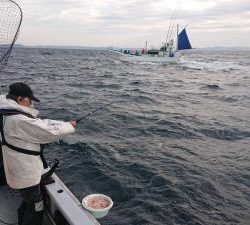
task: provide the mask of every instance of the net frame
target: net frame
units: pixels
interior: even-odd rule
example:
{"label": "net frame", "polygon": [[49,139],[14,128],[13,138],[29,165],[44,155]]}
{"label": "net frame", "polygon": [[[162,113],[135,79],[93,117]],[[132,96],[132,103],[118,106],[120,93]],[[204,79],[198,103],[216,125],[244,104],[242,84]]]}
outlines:
{"label": "net frame", "polygon": [[15,43],[18,37],[23,17],[23,13],[21,8],[15,1],[11,0],[0,0],[0,72],[3,72],[2,71],[7,64],[9,58]]}

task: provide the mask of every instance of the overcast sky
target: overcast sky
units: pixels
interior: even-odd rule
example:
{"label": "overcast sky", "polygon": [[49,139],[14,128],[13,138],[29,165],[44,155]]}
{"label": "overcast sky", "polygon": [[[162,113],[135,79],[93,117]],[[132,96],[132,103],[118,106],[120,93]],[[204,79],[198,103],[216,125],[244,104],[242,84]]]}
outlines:
{"label": "overcast sky", "polygon": [[188,24],[187,30],[191,42],[194,47],[231,46],[246,46],[250,47],[250,0],[142,0],[17,0],[23,10],[24,18],[18,43],[29,45],[66,45],[97,46],[144,47],[146,39],[151,44],[156,46],[162,43],[166,38],[170,20],[176,10],[178,11],[177,21],[181,28]]}

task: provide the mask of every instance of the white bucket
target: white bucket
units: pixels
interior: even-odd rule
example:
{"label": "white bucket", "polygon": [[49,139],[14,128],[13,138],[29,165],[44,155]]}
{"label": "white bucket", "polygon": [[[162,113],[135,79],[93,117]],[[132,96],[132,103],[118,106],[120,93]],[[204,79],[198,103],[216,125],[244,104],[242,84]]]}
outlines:
{"label": "white bucket", "polygon": [[[112,208],[113,204],[113,202],[111,198],[105,195],[101,194],[92,194],[87,196],[82,199],[82,203],[83,207],[89,211],[93,217],[97,219],[100,218],[105,217],[108,213],[111,208]],[[95,208],[91,208],[89,205],[90,201],[97,198],[101,198],[106,200],[110,204],[105,208],[101,208],[99,209]]]}

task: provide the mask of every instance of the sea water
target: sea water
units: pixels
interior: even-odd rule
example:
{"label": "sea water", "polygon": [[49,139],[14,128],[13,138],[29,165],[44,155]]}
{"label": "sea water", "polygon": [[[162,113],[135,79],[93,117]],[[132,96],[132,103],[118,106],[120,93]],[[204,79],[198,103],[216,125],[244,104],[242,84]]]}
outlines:
{"label": "sea water", "polygon": [[19,81],[26,82],[32,86],[36,95],[42,100],[34,106],[40,110],[40,117],[67,121],[76,119],[108,103],[113,103],[88,117],[79,124],[74,134],[47,146],[45,152],[47,160],[51,162],[57,157],[61,163],[57,173],[79,199],[89,194],[100,193],[110,196],[114,202],[114,206],[108,216],[99,221],[104,225],[233,225],[239,224],[244,225],[250,224],[250,147],[250,51],[239,49],[198,49],[182,53],[181,62],[174,64],[128,62],[120,55],[103,50],[87,49],[16,48],[1,78],[2,90],[6,91],[8,84]]}

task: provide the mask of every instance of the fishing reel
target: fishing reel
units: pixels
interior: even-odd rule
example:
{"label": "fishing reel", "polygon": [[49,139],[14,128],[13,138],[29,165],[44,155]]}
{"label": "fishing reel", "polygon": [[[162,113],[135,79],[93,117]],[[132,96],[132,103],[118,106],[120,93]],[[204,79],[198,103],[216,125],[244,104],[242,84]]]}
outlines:
{"label": "fishing reel", "polygon": [[52,176],[52,175],[59,165],[59,160],[57,159],[55,159],[53,164],[51,168],[45,173],[42,175],[41,180],[41,184],[44,185],[50,184],[55,182],[55,181]]}

